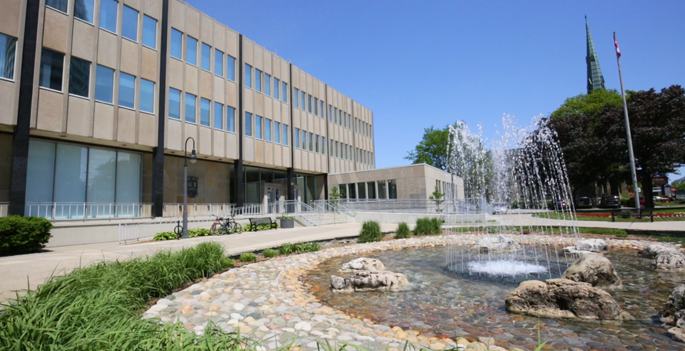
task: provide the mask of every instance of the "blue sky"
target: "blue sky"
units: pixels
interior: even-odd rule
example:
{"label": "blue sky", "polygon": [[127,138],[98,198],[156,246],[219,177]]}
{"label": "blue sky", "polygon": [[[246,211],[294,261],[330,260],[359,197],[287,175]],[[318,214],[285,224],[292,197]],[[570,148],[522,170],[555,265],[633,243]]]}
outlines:
{"label": "blue sky", "polygon": [[515,115],[521,125],[528,125],[534,116],[550,114],[568,97],[586,92],[586,41],[584,15],[587,16],[607,88],[620,89],[612,36],[615,30],[623,54],[621,62],[626,90],[660,89],[674,84],[685,85],[685,1],[429,1],[309,1],[299,0],[279,1],[189,0],[190,4],[301,68],[374,111],[376,162],[378,168],[408,164],[402,157],[420,141],[425,127],[441,127],[462,119],[473,128],[481,123],[485,138],[493,139],[503,114]]}

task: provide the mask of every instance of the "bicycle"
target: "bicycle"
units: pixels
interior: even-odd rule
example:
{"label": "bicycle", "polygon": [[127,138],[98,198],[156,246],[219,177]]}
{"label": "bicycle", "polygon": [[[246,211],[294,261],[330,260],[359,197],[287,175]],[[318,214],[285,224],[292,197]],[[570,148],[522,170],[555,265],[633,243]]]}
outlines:
{"label": "bicycle", "polygon": [[236,222],[233,216],[224,217],[218,216],[214,216],[216,217],[215,221],[210,228],[211,235],[218,235],[216,234],[222,235],[236,233],[242,233],[243,228],[240,224]]}

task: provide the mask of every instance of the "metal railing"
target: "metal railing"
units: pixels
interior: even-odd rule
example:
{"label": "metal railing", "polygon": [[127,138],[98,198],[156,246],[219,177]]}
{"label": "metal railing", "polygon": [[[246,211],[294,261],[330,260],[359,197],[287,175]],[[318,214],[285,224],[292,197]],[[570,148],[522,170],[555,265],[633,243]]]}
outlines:
{"label": "metal railing", "polygon": [[[209,216],[213,214],[228,215],[234,215],[236,207],[235,204],[227,203],[219,203],[215,204],[209,203],[200,203],[196,204],[188,204],[188,217]],[[163,206],[163,217],[181,217],[183,212],[183,203],[165,203]]]}
{"label": "metal railing", "polygon": [[329,206],[342,206],[350,211],[371,212],[375,211],[382,212],[398,212],[421,213],[457,213],[461,214],[488,213],[492,213],[492,205],[488,204],[484,199],[474,199],[442,200],[438,202],[428,199],[341,199],[337,201],[337,205],[330,205],[331,200],[328,200]]}
{"label": "metal railing", "polygon": [[[168,218],[159,217],[157,218],[145,223],[120,223],[118,227],[118,232],[119,244],[125,244],[130,242],[134,242],[152,240],[157,233],[166,232],[173,232],[174,228],[182,222],[180,217],[172,218],[168,217]],[[188,229],[209,228],[216,218],[212,217],[206,217],[204,218],[196,218],[188,220]]]}
{"label": "metal railing", "polygon": [[51,203],[26,203],[25,215],[43,217],[52,220],[97,219],[128,218],[152,217],[152,204],[148,203],[67,203],[53,202]]}

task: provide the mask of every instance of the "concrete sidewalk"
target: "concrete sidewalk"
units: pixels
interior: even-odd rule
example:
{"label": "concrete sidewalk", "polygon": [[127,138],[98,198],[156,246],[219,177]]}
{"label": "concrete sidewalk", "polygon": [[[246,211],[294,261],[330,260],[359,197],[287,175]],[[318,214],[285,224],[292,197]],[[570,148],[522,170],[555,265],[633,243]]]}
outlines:
{"label": "concrete sidewalk", "polygon": [[555,226],[572,226],[598,228],[610,228],[632,230],[657,231],[661,232],[676,231],[685,231],[685,221],[666,221],[644,222],[615,222],[607,221],[563,220],[534,217],[530,214],[511,214],[509,215],[499,215],[493,216],[500,224],[518,226],[518,225]]}

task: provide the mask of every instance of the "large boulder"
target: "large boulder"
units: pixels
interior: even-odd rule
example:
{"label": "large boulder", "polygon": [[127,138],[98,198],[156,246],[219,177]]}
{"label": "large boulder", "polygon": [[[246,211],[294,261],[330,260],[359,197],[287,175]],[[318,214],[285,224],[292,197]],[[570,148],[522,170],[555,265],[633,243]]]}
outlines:
{"label": "large boulder", "polygon": [[510,251],[519,249],[520,245],[513,239],[509,237],[502,235],[488,235],[478,240],[478,245],[480,252],[484,253],[491,252]]}
{"label": "large boulder", "polygon": [[341,273],[342,272],[370,271],[384,271],[385,269],[384,264],[379,260],[371,258],[357,258],[342,265]]}
{"label": "large boulder", "polygon": [[408,280],[403,274],[386,271],[375,272],[367,271],[357,273],[351,277],[347,278],[344,278],[336,276],[331,276],[331,290],[339,292],[366,291],[371,290],[398,291],[408,284]]}
{"label": "large boulder", "polygon": [[656,257],[654,263],[654,268],[659,271],[685,271],[685,254],[678,251],[661,251]]}
{"label": "large boulder", "polygon": [[609,293],[601,289],[592,287],[590,283],[578,282],[563,278],[559,279],[551,279],[544,282],[535,280],[522,282],[519,287],[510,293],[505,300],[507,311],[542,317],[559,318],[571,318],[585,320],[619,320],[634,319],[628,313],[623,311]]}
{"label": "large boulder", "polygon": [[685,285],[680,285],[675,288],[669,298],[662,311],[661,320],[667,325],[674,326],[668,330],[674,338],[685,342]]}
{"label": "large boulder", "polygon": [[608,245],[605,240],[599,239],[581,239],[576,242],[574,246],[564,248],[565,251],[573,253],[600,253],[608,250]]}
{"label": "large boulder", "polygon": [[645,247],[644,247],[638,251],[638,255],[642,257],[649,258],[656,258],[660,253],[665,252],[676,252],[678,251],[675,247],[667,245],[659,244],[651,244]]}
{"label": "large boulder", "polygon": [[606,290],[623,289],[622,282],[610,260],[603,256],[598,254],[585,254],[575,261],[564,273],[562,277],[573,281],[590,283],[594,287],[600,288]]}

